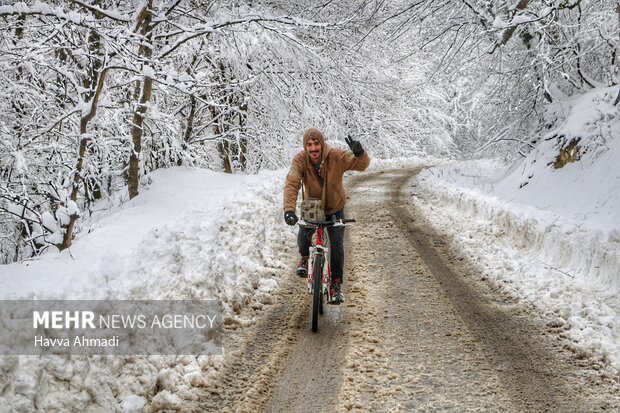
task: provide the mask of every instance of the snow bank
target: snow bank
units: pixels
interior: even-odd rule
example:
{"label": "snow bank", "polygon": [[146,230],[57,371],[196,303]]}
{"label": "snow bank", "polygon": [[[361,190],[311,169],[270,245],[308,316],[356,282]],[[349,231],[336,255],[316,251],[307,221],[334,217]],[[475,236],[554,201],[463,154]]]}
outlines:
{"label": "snow bank", "polygon": [[618,92],[617,87],[600,89],[553,104],[547,116],[553,119],[550,130],[541,138],[539,144],[524,160],[505,172],[490,188],[491,193],[503,199],[531,205],[541,209],[550,210],[582,226],[607,232],[620,228],[620,166],[620,109],[612,104]]}
{"label": "snow bank", "polygon": [[597,357],[614,371],[620,370],[620,303],[617,297],[620,290],[620,237],[617,228],[606,232],[585,227],[556,213],[502,199],[488,193],[492,185],[488,176],[467,174],[473,167],[479,172],[489,166],[487,162],[471,163],[454,162],[424,171],[411,189],[415,201],[429,218],[432,224],[452,236],[454,245],[494,283],[524,302],[534,306],[556,327],[562,327],[569,347],[575,351]]}
{"label": "snow bank", "polygon": [[[620,119],[618,111],[609,102],[610,90],[604,89],[563,102],[565,118],[556,122],[555,127],[523,162],[510,166],[491,160],[460,162],[447,162],[423,171],[411,189],[411,194],[435,226],[452,235],[455,245],[497,285],[538,309],[557,327],[561,327],[571,349],[586,355],[592,355],[616,372],[620,369],[620,245]],[[558,156],[575,138],[582,145],[573,160],[558,166]]]}
{"label": "snow bank", "polygon": [[[0,266],[0,299],[190,299],[216,298],[222,300],[225,317],[232,318],[246,305],[260,306],[270,301],[270,292],[277,287],[276,271],[285,265],[282,244],[294,245],[295,233],[283,224],[281,216],[281,194],[285,171],[267,172],[252,176],[230,175],[195,169],[173,168],[157,171],[148,177],[150,184],[138,197],[122,206],[100,211],[86,223],[70,251],[50,253],[31,261]],[[147,409],[173,409],[181,398],[192,398],[192,390],[205,384],[222,362],[222,356],[184,356],[118,357],[0,356],[0,411],[139,411]]]}
{"label": "snow bank", "polygon": [[[517,193],[518,189],[511,193],[503,194],[495,189],[498,185],[492,177],[481,175],[485,166],[489,166],[486,161],[474,163],[454,163],[430,169],[422,173],[420,177],[421,187],[433,192],[436,202],[457,209],[464,214],[494,225],[500,232],[496,235],[517,248],[534,252],[540,260],[575,277],[596,281],[616,291],[620,291],[620,243],[620,226],[614,227],[612,223],[602,225],[607,230],[601,230],[596,228],[601,222],[599,217],[595,227],[589,226],[588,214],[584,219],[576,220],[581,212],[570,214],[562,213],[570,206],[562,203],[554,212],[548,204],[545,209],[531,203],[527,205],[527,197]],[[620,203],[608,205],[608,216],[613,216],[620,207]],[[563,186],[558,186],[558,199],[562,199],[562,195],[565,190]],[[496,176],[497,168],[485,172]],[[595,209],[595,206],[587,205],[585,209]],[[572,204],[575,212],[578,205]],[[500,182],[500,186],[505,186],[505,182]],[[548,197],[550,189],[545,189]],[[522,202],[515,202],[516,197]]]}

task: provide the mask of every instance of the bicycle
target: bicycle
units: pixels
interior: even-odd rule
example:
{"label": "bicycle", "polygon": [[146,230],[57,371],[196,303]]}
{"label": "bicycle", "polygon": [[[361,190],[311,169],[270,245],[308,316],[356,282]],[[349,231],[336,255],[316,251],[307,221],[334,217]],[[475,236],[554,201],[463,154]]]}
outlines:
{"label": "bicycle", "polygon": [[331,269],[329,264],[330,256],[330,252],[324,229],[331,226],[344,226],[348,223],[356,222],[355,219],[347,218],[330,221],[306,221],[300,220],[298,224],[301,226],[312,227],[316,228],[309,254],[308,263],[308,273],[307,277],[309,293],[313,296],[311,328],[313,332],[317,332],[319,315],[323,315],[323,295],[327,296],[328,305],[332,300],[330,292],[331,276]]}

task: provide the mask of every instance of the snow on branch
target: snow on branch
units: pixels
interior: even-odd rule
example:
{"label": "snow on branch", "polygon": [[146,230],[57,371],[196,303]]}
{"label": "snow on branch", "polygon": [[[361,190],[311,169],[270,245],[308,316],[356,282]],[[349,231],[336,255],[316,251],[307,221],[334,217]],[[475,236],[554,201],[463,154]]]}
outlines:
{"label": "snow on branch", "polygon": [[500,30],[497,40],[490,53],[492,53],[499,47],[507,44],[519,26],[532,24],[546,19],[555,16],[559,9],[573,9],[579,5],[579,0],[572,3],[570,2],[563,3],[562,5],[551,7],[544,7],[537,13],[532,12],[527,10],[527,6],[529,5],[531,0],[522,0],[512,7],[514,13],[508,22],[502,20],[499,14],[493,23],[493,28],[488,31]]}
{"label": "snow on branch", "polygon": [[80,6],[90,11],[104,16],[112,20],[123,22],[130,22],[131,18],[129,15],[123,14],[117,11],[111,10],[106,10],[96,5],[91,5],[84,2],[80,0],[69,0],[69,2]]}
{"label": "snow on branch", "polygon": [[86,22],[93,22],[97,21],[94,17],[73,11],[67,13],[61,7],[53,7],[46,3],[37,1],[31,6],[21,2],[8,6],[0,6],[0,17],[4,17],[12,15],[39,15],[50,16],[79,25],[83,24]]}
{"label": "snow on branch", "polygon": [[327,23],[319,22],[288,16],[274,17],[255,15],[247,15],[240,18],[214,24],[200,25],[194,27],[190,33],[187,29],[180,33],[188,33],[162,51],[159,58],[163,59],[185,43],[195,38],[211,33],[216,32],[226,27],[242,24],[257,23],[263,22],[280,23],[288,26],[307,27],[316,27],[325,29],[338,27],[346,22]]}

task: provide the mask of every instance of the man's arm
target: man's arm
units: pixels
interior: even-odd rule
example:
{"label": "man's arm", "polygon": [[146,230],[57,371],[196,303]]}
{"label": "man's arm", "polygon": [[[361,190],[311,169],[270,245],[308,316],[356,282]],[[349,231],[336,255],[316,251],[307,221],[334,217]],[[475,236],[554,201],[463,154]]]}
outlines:
{"label": "man's arm", "polygon": [[303,177],[302,174],[302,166],[297,156],[293,160],[285,181],[283,206],[284,212],[291,211],[295,212],[296,208],[298,194],[301,187]]}
{"label": "man's arm", "polygon": [[369,166],[370,162],[370,158],[366,150],[360,157],[356,157],[351,150],[338,150],[339,152],[338,157],[340,161],[344,166],[344,171],[351,170],[359,171],[363,171]]}

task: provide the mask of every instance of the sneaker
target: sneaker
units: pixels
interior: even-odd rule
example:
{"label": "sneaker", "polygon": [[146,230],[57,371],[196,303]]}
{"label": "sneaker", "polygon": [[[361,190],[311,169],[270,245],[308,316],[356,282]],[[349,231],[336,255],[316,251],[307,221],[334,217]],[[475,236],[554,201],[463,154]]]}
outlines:
{"label": "sneaker", "polygon": [[306,277],[308,273],[308,268],[307,270],[308,264],[308,256],[303,256],[300,260],[297,267],[296,274],[301,277]]}
{"label": "sneaker", "polygon": [[345,299],[343,294],[341,291],[341,284],[339,280],[333,280],[330,286],[330,295],[331,299],[330,304],[337,305],[338,305],[345,302]]}

